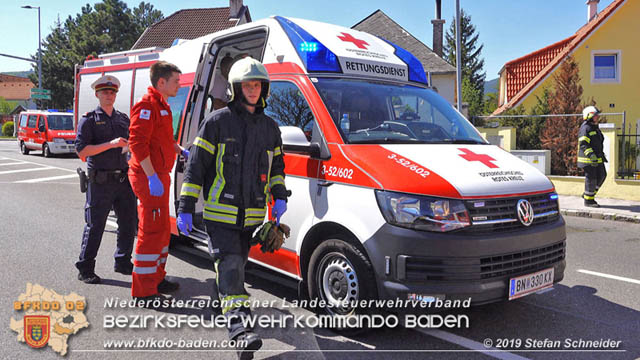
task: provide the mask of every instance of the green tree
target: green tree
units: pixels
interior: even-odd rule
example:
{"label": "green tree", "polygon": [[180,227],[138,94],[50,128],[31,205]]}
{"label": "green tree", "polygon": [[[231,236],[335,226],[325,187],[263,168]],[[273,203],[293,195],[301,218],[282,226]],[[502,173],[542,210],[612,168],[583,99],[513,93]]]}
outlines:
{"label": "green tree", "polygon": [[[462,89],[462,101],[469,103],[469,117],[473,117],[482,113],[484,105],[483,93],[484,91],[484,82],[486,74],[483,70],[484,60],[481,56],[483,45],[478,43],[479,35],[471,21],[471,16],[467,14],[461,9],[460,19],[461,45],[461,51]],[[446,58],[452,65],[456,66],[456,33],[455,16],[445,36],[444,53]],[[465,79],[468,80],[465,86]]]}
{"label": "green tree", "polygon": [[4,98],[0,96],[0,114],[8,114],[17,106],[17,102],[12,101],[8,101]]}
{"label": "green tree", "polygon": [[[44,88],[52,90],[51,107],[60,108],[71,108],[73,100],[74,72],[74,66],[82,63],[87,56],[96,56],[102,53],[115,52],[130,49],[149,24],[159,21],[164,17],[159,10],[155,10],[151,4],[142,2],[132,11],[123,0],[104,0],[93,7],[88,4],[81,8],[80,12],[73,17],[69,16],[63,23],[58,19],[51,33],[43,41],[42,75]],[[29,77],[37,84],[37,75],[33,74]],[[37,59],[37,53],[32,58]],[[37,70],[37,64],[33,68]]]}

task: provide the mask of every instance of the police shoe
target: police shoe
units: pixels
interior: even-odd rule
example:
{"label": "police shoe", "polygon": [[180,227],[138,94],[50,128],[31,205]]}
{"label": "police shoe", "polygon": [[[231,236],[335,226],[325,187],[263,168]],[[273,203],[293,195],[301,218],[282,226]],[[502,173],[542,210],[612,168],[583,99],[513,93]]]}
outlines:
{"label": "police shoe", "polygon": [[601,206],[594,200],[585,200],[584,202],[584,206],[589,207],[595,208],[599,208]]}
{"label": "police shoe", "polygon": [[87,284],[97,284],[101,283],[101,278],[93,272],[88,272],[90,273],[79,273],[78,276],[78,280],[79,280]]}
{"label": "police shoe", "polygon": [[170,281],[165,278],[158,284],[157,289],[159,293],[170,293],[174,292],[179,289],[180,286],[178,282],[174,282]]}
{"label": "police shoe", "polygon": [[133,264],[130,262],[122,264],[116,264],[114,267],[114,271],[125,275],[132,275],[133,268]]}
{"label": "police shoe", "polygon": [[249,360],[253,359],[254,353],[262,347],[262,340],[259,335],[251,331],[246,331],[233,338],[236,343],[236,349],[238,356],[239,360]]}

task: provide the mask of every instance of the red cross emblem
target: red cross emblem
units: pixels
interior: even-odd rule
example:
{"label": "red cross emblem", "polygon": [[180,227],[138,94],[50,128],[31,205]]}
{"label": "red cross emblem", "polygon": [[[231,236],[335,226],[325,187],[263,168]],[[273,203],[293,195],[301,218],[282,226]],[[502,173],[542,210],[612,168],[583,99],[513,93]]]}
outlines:
{"label": "red cross emblem", "polygon": [[488,155],[484,154],[477,154],[470,150],[465,148],[457,148],[465,154],[457,154],[461,157],[468,161],[477,161],[481,162],[485,165],[490,168],[497,168],[499,167],[491,162],[494,161],[498,161]]}
{"label": "red cross emblem", "polygon": [[359,48],[362,49],[367,49],[366,45],[370,45],[365,41],[360,39],[358,39],[347,33],[341,32],[342,36],[338,36],[339,39],[346,42],[351,42]]}

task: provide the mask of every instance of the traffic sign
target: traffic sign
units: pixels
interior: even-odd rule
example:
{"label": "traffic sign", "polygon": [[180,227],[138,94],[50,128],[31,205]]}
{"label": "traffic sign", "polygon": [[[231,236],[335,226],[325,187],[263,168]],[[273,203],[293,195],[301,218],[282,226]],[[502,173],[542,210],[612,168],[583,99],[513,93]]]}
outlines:
{"label": "traffic sign", "polygon": [[32,95],[34,94],[38,94],[51,95],[51,90],[47,89],[33,88],[30,89]]}
{"label": "traffic sign", "polygon": [[38,99],[51,100],[51,95],[47,94],[36,93],[32,93],[31,96],[32,99]]}

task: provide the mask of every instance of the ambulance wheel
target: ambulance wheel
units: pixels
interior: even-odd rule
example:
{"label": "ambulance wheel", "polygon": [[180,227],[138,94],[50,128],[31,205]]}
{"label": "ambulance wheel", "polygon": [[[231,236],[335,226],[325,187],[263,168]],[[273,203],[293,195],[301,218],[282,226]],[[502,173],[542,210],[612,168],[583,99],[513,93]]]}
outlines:
{"label": "ambulance wheel", "polygon": [[45,143],[43,146],[43,156],[47,158],[49,158],[53,157],[53,155],[50,151],[49,145]]}
{"label": "ambulance wheel", "polygon": [[21,153],[24,155],[28,155],[29,154],[29,150],[26,146],[23,140],[20,144]]}
{"label": "ambulance wheel", "polygon": [[[334,316],[340,316],[359,315],[373,313],[375,309],[352,306],[362,300],[377,299],[376,283],[373,270],[370,261],[362,251],[355,246],[345,241],[338,239],[331,239],[323,242],[315,249],[311,256],[307,273],[308,288],[311,299],[317,299],[329,305],[315,309],[318,313]],[[341,328],[337,327],[332,329],[342,333],[354,334],[368,330],[365,328],[355,328],[351,327]]]}

